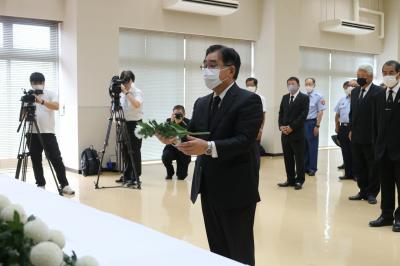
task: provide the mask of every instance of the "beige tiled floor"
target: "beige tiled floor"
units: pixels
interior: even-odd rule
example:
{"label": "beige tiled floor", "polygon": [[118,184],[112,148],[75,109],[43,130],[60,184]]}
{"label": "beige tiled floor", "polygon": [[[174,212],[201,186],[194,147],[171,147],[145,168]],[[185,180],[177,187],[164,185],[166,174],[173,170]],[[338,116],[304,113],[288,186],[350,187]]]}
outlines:
{"label": "beige tiled floor", "polygon": [[[325,150],[320,152],[319,169],[316,177],[307,177],[304,189],[300,191],[277,188],[276,183],[284,179],[283,158],[263,158],[260,185],[262,200],[257,209],[255,227],[257,265],[278,266],[394,266],[400,265],[400,234],[392,233],[390,227],[374,229],[368,227],[368,221],[379,216],[379,205],[372,206],[364,202],[349,202],[346,197],[357,192],[356,183],[352,181],[338,181],[337,177],[341,174],[336,168],[341,162],[340,150]],[[201,247],[208,248],[199,204],[191,205],[189,195],[191,180],[165,182],[163,165],[145,165],[143,171],[143,187],[142,191],[127,189],[107,189],[95,190],[93,185],[94,177],[84,177],[69,173],[70,184],[79,192],[72,199],[105,211],[121,216]],[[116,176],[104,175],[100,181],[100,185],[112,185]],[[48,178],[48,190],[55,190],[52,180]],[[0,172],[13,175],[13,169],[2,169]],[[27,182],[33,183],[31,171]],[[100,230],[112,230],[112,228],[103,228]]]}

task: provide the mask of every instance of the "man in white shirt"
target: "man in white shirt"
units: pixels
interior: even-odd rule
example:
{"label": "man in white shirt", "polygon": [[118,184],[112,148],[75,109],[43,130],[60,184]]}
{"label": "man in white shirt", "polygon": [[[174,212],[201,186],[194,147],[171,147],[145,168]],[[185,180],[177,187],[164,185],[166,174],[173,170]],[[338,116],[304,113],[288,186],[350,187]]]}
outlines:
{"label": "man in white shirt", "polygon": [[[133,153],[133,163],[131,160],[129,155],[127,146],[123,146],[124,166],[124,176],[115,182],[122,183],[126,183],[127,186],[137,186],[142,171],[141,162],[141,152],[142,140],[136,137],[134,133],[138,122],[142,121],[143,115],[143,94],[141,90],[134,85],[135,77],[132,71],[122,71],[119,79],[126,80],[126,82],[120,86],[122,91],[120,100],[122,108],[124,112],[127,127]],[[132,164],[134,166],[136,171],[133,170]],[[138,175],[135,177],[135,173]]]}
{"label": "man in white shirt", "polygon": [[43,147],[39,139],[38,133],[34,127],[33,129],[33,133],[29,136],[31,143],[29,148],[31,157],[32,164],[37,186],[43,188],[45,187],[46,183],[43,172],[42,159],[42,154],[44,150],[56,173],[58,181],[62,189],[63,194],[73,195],[75,193],[70,186],[66,177],[66,172],[55,134],[55,113],[59,108],[59,104],[57,100],[57,95],[52,91],[46,90],[44,89],[45,81],[45,76],[41,73],[35,72],[30,75],[30,82],[33,89],[38,90],[43,92],[35,95],[36,99],[36,118],[41,137],[43,141]]}
{"label": "man in white shirt", "polygon": [[258,81],[256,78],[250,77],[246,79],[246,86],[248,90],[255,93],[261,98],[263,111],[263,121],[259,130],[259,132],[256,139],[256,147],[257,147],[256,151],[257,165],[258,169],[260,169],[260,158],[261,144],[261,140],[263,131],[264,123],[265,125],[266,109],[266,100],[264,96],[262,95],[257,91],[258,87]]}

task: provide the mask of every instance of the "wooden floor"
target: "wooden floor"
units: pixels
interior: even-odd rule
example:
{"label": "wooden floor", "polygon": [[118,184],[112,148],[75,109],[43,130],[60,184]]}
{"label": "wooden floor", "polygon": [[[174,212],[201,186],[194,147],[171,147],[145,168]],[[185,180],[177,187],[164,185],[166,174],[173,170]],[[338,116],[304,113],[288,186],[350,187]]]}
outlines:
{"label": "wooden floor", "polygon": [[[303,190],[299,191],[277,187],[277,183],[285,179],[283,160],[280,156],[276,158],[263,157],[260,181],[260,190],[262,201],[257,208],[255,226],[256,264],[269,266],[400,266],[400,234],[393,233],[390,227],[376,229],[367,227],[369,220],[374,219],[379,215],[379,204],[372,206],[365,202],[350,202],[347,197],[357,193],[356,183],[352,181],[338,181],[338,176],[342,174],[336,167],[342,162],[339,150],[320,150],[319,169],[315,177],[306,177],[306,182]],[[77,191],[77,195],[71,199],[107,212],[118,215],[206,249],[208,248],[199,202],[192,206],[189,200],[191,178],[185,181],[164,181],[165,174],[163,166],[157,164],[143,166],[143,187],[141,191],[123,188],[94,190],[94,177],[83,177],[69,172],[68,175],[71,185]],[[99,185],[114,185],[115,176],[108,174],[101,177]],[[54,183],[47,174],[48,190],[55,191]],[[1,169],[1,172],[14,176],[14,169]],[[34,183],[31,170],[28,179],[28,183]],[[114,230],[111,228],[99,228],[99,230]],[[190,172],[194,171],[192,162]]]}

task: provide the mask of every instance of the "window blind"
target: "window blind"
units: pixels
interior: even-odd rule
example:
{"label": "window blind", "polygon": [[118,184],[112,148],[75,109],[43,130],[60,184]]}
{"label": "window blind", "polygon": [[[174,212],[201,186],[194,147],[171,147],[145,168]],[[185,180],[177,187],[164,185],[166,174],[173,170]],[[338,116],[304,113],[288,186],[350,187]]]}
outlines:
{"label": "window blind", "polygon": [[[23,89],[30,90],[30,86],[29,77],[32,72],[42,72],[46,78],[46,84],[45,89],[54,91],[58,94],[58,49],[59,45],[58,36],[58,23],[47,21],[22,19],[9,17],[0,16],[0,95],[0,133],[0,159],[5,159],[16,158],[18,150],[19,141],[21,136],[16,131],[19,124],[18,118],[21,103],[20,99],[23,94]],[[58,127],[58,120],[56,117],[56,127]]]}

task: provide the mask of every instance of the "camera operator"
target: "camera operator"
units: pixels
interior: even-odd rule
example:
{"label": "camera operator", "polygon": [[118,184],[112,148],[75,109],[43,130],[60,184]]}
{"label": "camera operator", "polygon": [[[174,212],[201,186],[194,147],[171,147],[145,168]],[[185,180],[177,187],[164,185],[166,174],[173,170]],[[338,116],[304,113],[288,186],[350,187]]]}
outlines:
{"label": "camera operator", "polygon": [[[130,137],[131,146],[133,151],[133,163],[136,168],[137,178],[141,177],[141,152],[142,140],[137,138],[134,133],[137,123],[141,121],[143,116],[143,92],[134,85],[135,80],[135,76],[132,71],[122,71],[120,78],[125,81],[121,86],[121,97],[120,102],[125,115],[125,117],[128,133]],[[134,173],[127,146],[123,146],[123,150],[124,162],[125,164],[123,176],[115,182],[120,183],[126,183],[127,186],[137,186],[134,176]]]}
{"label": "camera operator", "polygon": [[[191,160],[191,156],[186,155],[171,145],[166,145],[163,151],[162,157],[162,161],[167,171],[167,175],[165,179],[168,180],[172,179],[172,178],[175,173],[172,163],[176,159],[177,167],[177,176],[178,180],[183,180],[187,177],[188,173],[188,167]],[[173,112],[171,118],[167,119],[167,122],[173,124],[171,123],[177,124],[185,128],[187,128],[191,120],[185,118],[185,109],[182,105],[178,105],[173,108]]]}
{"label": "camera operator", "polygon": [[41,73],[35,72],[30,75],[30,82],[32,87],[35,91],[36,118],[38,126],[43,142],[44,148],[41,144],[39,138],[38,133],[34,127],[33,132],[29,137],[32,145],[29,147],[34,174],[37,186],[41,188],[45,188],[46,182],[43,171],[42,160],[42,154],[44,149],[47,152],[48,158],[53,166],[62,189],[63,194],[71,195],[75,194],[74,190],[70,187],[66,176],[66,172],[55,134],[55,111],[59,110],[59,105],[56,94],[54,92],[44,89],[45,83],[45,76]]}

